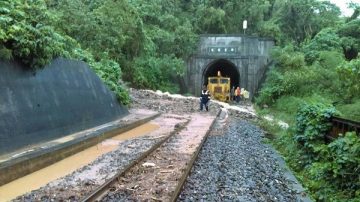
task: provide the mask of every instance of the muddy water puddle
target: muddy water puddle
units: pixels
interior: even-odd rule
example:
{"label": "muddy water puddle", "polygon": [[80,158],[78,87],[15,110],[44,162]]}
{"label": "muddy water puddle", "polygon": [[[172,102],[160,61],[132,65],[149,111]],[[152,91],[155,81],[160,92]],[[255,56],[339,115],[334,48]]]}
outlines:
{"label": "muddy water puddle", "polygon": [[73,155],[54,164],[28,175],[13,181],[0,187],[0,202],[5,201],[9,201],[21,195],[41,187],[52,181],[71,173],[76,170],[90,163],[100,156],[116,149],[119,143],[125,140],[137,137],[143,136],[156,130],[159,128],[159,125],[150,122],[142,125],[127,132],[117,135],[83,151]]}

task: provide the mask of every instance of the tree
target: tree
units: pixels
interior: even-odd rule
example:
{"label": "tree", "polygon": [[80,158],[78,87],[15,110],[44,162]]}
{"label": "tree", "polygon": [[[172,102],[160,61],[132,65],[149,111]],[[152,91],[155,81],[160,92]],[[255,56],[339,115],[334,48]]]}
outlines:
{"label": "tree", "polygon": [[340,27],[337,32],[341,38],[341,43],[345,57],[349,60],[355,59],[357,57],[360,50],[360,19],[356,19],[358,20],[353,20],[349,22],[348,22]]}
{"label": "tree", "polygon": [[331,3],[327,2],[312,0],[294,0],[292,1],[287,1],[283,2],[281,8],[277,14],[278,22],[284,34],[291,41],[295,41],[298,45],[307,38],[311,39],[313,37],[322,29],[337,24],[339,20],[338,17],[340,15],[340,11],[338,7]]}

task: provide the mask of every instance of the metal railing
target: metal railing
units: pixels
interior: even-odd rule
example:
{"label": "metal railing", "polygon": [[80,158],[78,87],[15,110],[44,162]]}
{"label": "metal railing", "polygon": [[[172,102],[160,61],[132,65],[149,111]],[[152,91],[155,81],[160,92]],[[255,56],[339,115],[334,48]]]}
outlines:
{"label": "metal railing", "polygon": [[360,135],[360,122],[350,120],[338,117],[332,117],[331,121],[332,125],[332,127],[328,135],[328,138],[333,139],[339,137],[339,133],[344,134],[347,132],[354,132],[359,135]]}

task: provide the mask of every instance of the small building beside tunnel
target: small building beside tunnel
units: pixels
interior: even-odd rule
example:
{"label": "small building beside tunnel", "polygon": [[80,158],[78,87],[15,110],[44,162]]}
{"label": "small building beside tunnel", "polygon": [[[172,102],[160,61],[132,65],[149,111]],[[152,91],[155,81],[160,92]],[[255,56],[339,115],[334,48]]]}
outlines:
{"label": "small building beside tunnel", "polygon": [[250,98],[252,98],[257,91],[264,78],[267,69],[271,63],[270,52],[274,45],[274,41],[269,38],[264,38],[240,35],[231,35],[220,34],[216,35],[201,35],[197,52],[188,59],[187,64],[187,70],[185,76],[185,83],[189,93],[196,95],[200,95],[202,85],[207,85],[207,77],[217,76],[219,70],[222,76],[230,77],[231,82],[231,86],[243,88],[250,92]]}

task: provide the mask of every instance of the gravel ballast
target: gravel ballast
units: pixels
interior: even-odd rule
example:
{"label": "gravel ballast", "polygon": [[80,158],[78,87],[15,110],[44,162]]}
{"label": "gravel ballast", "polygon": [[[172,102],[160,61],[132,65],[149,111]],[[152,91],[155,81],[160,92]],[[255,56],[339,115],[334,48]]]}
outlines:
{"label": "gravel ballast", "polygon": [[[177,120],[167,126],[167,132],[162,128],[155,135],[140,137],[122,142],[117,149],[100,157],[96,160],[71,174],[50,183],[39,189],[18,197],[15,201],[78,201],[113,176],[118,170],[123,168],[138,157],[161,139],[156,137],[162,137],[172,131],[177,122],[184,122],[192,115],[204,116],[216,116],[219,109],[221,109],[221,113],[203,147],[179,196],[178,201],[304,201],[298,196],[304,193],[294,189],[294,185],[301,187],[294,179],[289,179],[289,171],[285,169],[280,157],[271,146],[263,143],[264,132],[252,123],[245,120],[256,120],[257,118],[250,103],[242,103],[238,105],[229,105],[212,101],[209,112],[199,111],[199,99],[195,97],[184,97],[146,90],[139,90],[131,89],[132,109],[148,109],[163,113],[161,118]],[[124,193],[115,193],[110,201],[115,198],[124,201],[141,201],[141,198],[127,197],[133,195],[133,187],[124,187]],[[168,122],[159,118],[157,123],[162,127]],[[155,201],[161,198],[162,191],[158,195],[151,199]],[[162,169],[165,174],[170,168]],[[128,181],[135,183],[137,179]],[[192,132],[197,133],[194,128]]]}
{"label": "gravel ballast", "polygon": [[292,190],[292,182],[285,178],[284,171],[279,165],[278,161],[274,156],[274,151],[267,145],[261,142],[264,135],[262,130],[250,123],[244,120],[232,117],[227,124],[222,126],[223,130],[222,134],[210,134],[201,151],[197,161],[196,161],[179,197],[177,201],[302,201],[297,198],[297,193]]}

